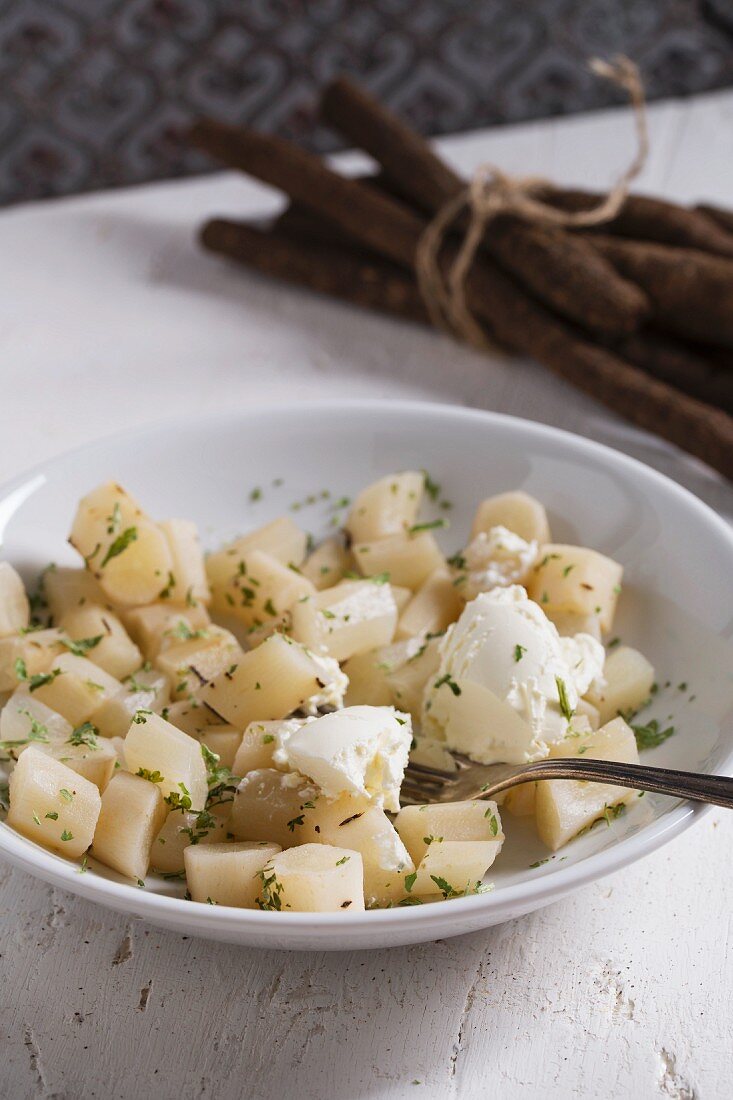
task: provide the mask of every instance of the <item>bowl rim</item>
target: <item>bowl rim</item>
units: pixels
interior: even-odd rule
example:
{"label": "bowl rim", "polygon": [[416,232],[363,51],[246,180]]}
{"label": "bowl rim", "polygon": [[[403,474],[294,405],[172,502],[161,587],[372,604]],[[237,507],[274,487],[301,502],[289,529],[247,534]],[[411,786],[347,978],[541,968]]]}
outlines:
{"label": "bowl rim", "polygon": [[[1,822],[0,827],[0,851],[13,864],[53,884],[91,900],[161,922],[184,923],[201,934],[229,931],[261,933],[280,930],[286,940],[289,932],[332,933],[338,929],[354,937],[409,925],[418,934],[433,925],[444,925],[446,912],[442,903],[345,913],[277,913],[198,903],[163,894],[149,893],[128,883],[80,873],[79,866],[42,848]],[[727,546],[733,561],[733,529],[711,507],[666,475],[612,447],[567,430],[508,414],[431,401],[333,398],[259,404],[231,411],[208,413],[188,420],[200,432],[253,419],[300,417],[316,408],[331,413],[376,415],[381,419],[405,416],[424,416],[477,422],[523,433],[526,437],[570,447],[580,459],[585,452],[627,476],[640,478],[653,488],[667,494],[700,519],[701,523]],[[484,894],[452,899],[450,913],[463,917],[506,910],[508,917],[564,895],[644,857],[683,832],[712,810],[712,806],[680,802],[664,815],[606,849],[567,866],[551,862],[541,874]],[[53,456],[0,485],[0,505],[8,496],[47,473],[50,466],[124,442],[131,445],[140,438],[183,427],[181,418],[167,417],[108,435]],[[733,775],[733,742],[716,774]]]}

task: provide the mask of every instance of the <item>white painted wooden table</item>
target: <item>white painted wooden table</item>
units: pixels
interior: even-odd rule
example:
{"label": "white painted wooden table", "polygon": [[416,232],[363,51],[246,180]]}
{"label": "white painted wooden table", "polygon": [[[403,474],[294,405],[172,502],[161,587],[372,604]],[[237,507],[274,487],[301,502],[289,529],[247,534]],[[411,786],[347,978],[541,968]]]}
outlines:
{"label": "white painted wooden table", "polygon": [[[79,901],[0,864],[0,1096],[10,1098],[236,1098],[488,1097],[504,1100],[628,1097],[721,1100],[733,1094],[733,990],[731,860],[733,817],[719,810],[661,853],[544,911],[485,933],[408,949],[341,955],[258,953],[161,932]],[[95,437],[159,419],[271,401],[324,395],[407,396],[502,410],[559,425],[617,446],[672,474],[725,514],[733,514],[733,493],[701,467],[618,421],[532,364],[491,362],[436,335],[273,286],[197,252],[192,230],[207,214],[263,210],[273,202],[265,192],[228,173],[204,179],[17,209],[0,215],[0,479]],[[626,111],[514,128],[445,141],[446,150],[465,168],[488,158],[520,172],[544,171],[558,179],[605,184],[630,151],[632,134]],[[653,108],[653,151],[642,186],[682,199],[701,197],[729,201],[733,191],[733,93]]]}

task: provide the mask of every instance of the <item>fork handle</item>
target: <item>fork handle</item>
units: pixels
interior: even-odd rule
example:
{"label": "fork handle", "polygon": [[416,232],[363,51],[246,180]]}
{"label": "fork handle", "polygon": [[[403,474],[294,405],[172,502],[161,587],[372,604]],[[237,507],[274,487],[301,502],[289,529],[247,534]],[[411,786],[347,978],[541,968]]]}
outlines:
{"label": "fork handle", "polygon": [[527,781],[546,779],[571,779],[604,783],[674,796],[733,809],[733,778],[723,776],[690,772],[636,764],[591,759],[583,760],[576,757],[544,760],[523,767],[520,773],[492,785],[493,791],[497,792]]}

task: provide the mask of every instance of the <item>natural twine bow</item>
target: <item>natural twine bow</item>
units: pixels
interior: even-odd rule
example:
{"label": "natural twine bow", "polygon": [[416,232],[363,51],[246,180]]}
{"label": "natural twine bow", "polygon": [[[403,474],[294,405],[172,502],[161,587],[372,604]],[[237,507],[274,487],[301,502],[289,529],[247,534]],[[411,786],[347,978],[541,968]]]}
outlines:
{"label": "natural twine bow", "polygon": [[[466,278],[488,224],[500,214],[513,214],[535,224],[574,228],[598,225],[611,220],[617,215],[628,194],[630,184],[642,169],[648,154],[649,142],[643,85],[638,68],[628,57],[618,56],[610,62],[595,58],[588,63],[591,71],[624,89],[628,94],[634,113],[637,138],[637,151],[630,164],[598,205],[586,211],[564,212],[537,197],[548,185],[548,181],[540,177],[513,177],[490,163],[479,166],[469,184],[443,206],[423,232],[416,253],[416,274],[420,290],[434,324],[458,335],[478,347],[497,349],[468,308],[465,297]],[[444,275],[440,263],[440,251],[452,223],[467,207],[470,212],[468,226],[455,257]]]}

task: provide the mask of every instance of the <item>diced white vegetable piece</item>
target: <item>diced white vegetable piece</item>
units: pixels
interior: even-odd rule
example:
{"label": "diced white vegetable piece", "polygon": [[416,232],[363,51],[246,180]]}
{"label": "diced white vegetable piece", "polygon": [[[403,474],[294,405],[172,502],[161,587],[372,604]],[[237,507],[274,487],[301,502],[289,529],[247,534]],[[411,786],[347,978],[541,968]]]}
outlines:
{"label": "diced white vegetable piece", "polygon": [[156,667],[168,676],[172,687],[171,692],[174,699],[186,696],[236,664],[245,655],[236,638],[230,632],[212,624],[205,628],[201,637],[195,637],[161,650],[155,660]]}
{"label": "diced white vegetable piece", "polygon": [[198,631],[208,629],[210,621],[206,607],[202,604],[180,608],[171,607],[168,603],[158,603],[145,607],[136,608],[123,613],[123,620],[130,634],[137,643],[147,660],[154,660],[165,644],[175,644],[190,637]]}
{"label": "diced white vegetable piece", "polygon": [[48,672],[55,658],[66,651],[66,646],[62,643],[66,635],[55,627],[0,639],[0,691],[11,691],[15,689],[22,678],[18,673],[24,669],[29,677]]}
{"label": "diced white vegetable piece", "polygon": [[30,839],[68,858],[77,858],[85,852],[91,843],[101,806],[100,794],[96,786],[65,765],[40,751],[36,746],[30,746],[20,757],[9,779],[9,807],[6,824]]}
{"label": "diced white vegetable piece", "polygon": [[390,643],[393,637],[397,621],[397,609],[389,584],[378,584],[371,581],[346,581],[334,587],[315,594],[296,603],[292,609],[292,633],[295,638],[317,653],[323,652],[340,661]]}
{"label": "diced white vegetable piece", "polygon": [[125,737],[132,721],[138,711],[151,711],[160,712],[165,706],[169,697],[169,680],[165,674],[156,669],[140,668],[122,682],[122,689],[120,693],[108,699],[92,713],[90,719],[103,737]]}
{"label": "diced white vegetable piece", "polygon": [[503,842],[504,837],[497,805],[494,801],[472,800],[450,803],[403,807],[395,820],[395,827],[417,867],[435,841]]}
{"label": "diced white vegetable piece", "polygon": [[[570,780],[545,780],[537,784],[536,809],[537,828],[540,838],[553,852],[608,813],[611,818],[615,808],[636,798],[638,792],[618,786]],[[570,738],[562,749],[563,755],[583,755],[584,759],[614,760],[629,763],[637,763],[639,759],[634,733],[622,718],[616,718],[599,729],[579,738]],[[561,746],[555,746],[555,755]]]}
{"label": "diced white vegetable piece", "polygon": [[0,637],[16,634],[28,626],[30,619],[30,607],[23,582],[19,575],[8,562],[2,561],[0,565]]}
{"label": "diced white vegetable piece", "polygon": [[402,642],[381,647],[352,657],[344,663],[343,670],[348,678],[348,686],[345,698],[346,706],[362,705],[387,706],[393,704],[393,691],[387,680],[387,673],[394,667],[398,667],[407,659],[410,642]]}
{"label": "diced white vegetable piece", "polygon": [[639,651],[627,646],[620,646],[611,651],[607,657],[604,669],[605,686],[591,689],[587,695],[588,701],[598,709],[600,723],[606,723],[619,714],[630,716],[649,700],[655,676],[654,667]]}
{"label": "diced white vegetable piece", "polygon": [[463,602],[449,572],[443,568],[438,568],[425,582],[415,594],[399,618],[396,634],[397,639],[402,639],[441,633],[458,618],[463,607]]}
{"label": "diced white vegetable piece", "polygon": [[319,718],[295,731],[275,757],[277,762],[288,766],[313,780],[328,798],[337,798],[343,795],[362,795],[370,798],[378,805],[395,812],[399,810],[399,794],[412,738],[411,719],[389,707],[358,706],[343,709]]}
{"label": "diced white vegetable piece", "polygon": [[189,794],[192,810],[204,809],[208,793],[207,774],[200,743],[156,714],[141,714],[133,722],[126,737],[124,749],[127,766],[132,773],[136,773],[141,769],[146,773],[159,773],[162,778],[159,787],[163,796]]}
{"label": "diced white vegetable piece", "polygon": [[240,658],[235,669],[225,671],[201,688],[199,698],[206,703],[225,721],[242,730],[253,721],[284,718],[323,690],[327,682],[322,665],[306,648],[283,635],[276,634]]}
{"label": "diced white vegetable piece", "polygon": [[296,719],[257,721],[249,724],[243,733],[232,767],[233,775],[244,776],[254,770],[274,767],[273,754],[277,748],[282,748],[292,734],[307,722],[314,719]]}
{"label": "diced white vegetable piece", "polygon": [[301,833],[302,842],[318,842],[343,847],[361,854],[363,863],[364,893],[368,904],[384,905],[402,898],[405,893],[404,876],[414,871],[414,866],[403,843],[385,812],[365,798],[348,796],[329,802],[323,797],[316,798],[314,808],[304,811],[304,823]]}
{"label": "diced white vegetable piece", "polygon": [[243,908],[256,908],[256,900],[262,888],[261,872],[267,863],[281,851],[279,845],[265,841],[220,843],[201,846],[188,846],[184,853],[187,886],[193,901]]}
{"label": "diced white vegetable piece", "polygon": [[212,580],[212,606],[215,611],[232,616],[248,627],[255,627],[281,616],[292,608],[297,601],[316,592],[313,583],[293,568],[283,564],[275,557],[259,550],[252,550],[245,558],[239,559],[238,571],[223,585]]}
{"label": "diced white vegetable piece", "polygon": [[[72,642],[80,643],[84,656],[118,679],[123,679],[141,666],[143,661],[140,651],[128,634],[119,618],[107,608],[89,602],[81,606],[67,610],[58,621],[59,627],[64,630]],[[93,644],[96,638],[101,639]]]}
{"label": "diced white vegetable piece", "polygon": [[72,526],[69,541],[85,559],[87,567],[98,581],[108,598],[122,606],[134,606],[153,602],[164,588],[172,568],[172,559],[164,534],[140,508],[136,501],[119,485],[109,482],[98,487],[80,501]]}
{"label": "diced white vegetable piece", "polygon": [[279,561],[282,565],[300,567],[305,560],[308,540],[306,532],[299,528],[290,517],[281,517],[223,547],[220,551],[208,555],[205,562],[208,578],[212,589],[225,590],[241,573],[241,564],[255,551],[261,551]]}
{"label": "diced white vegetable piece", "polygon": [[547,616],[555,625],[560,635],[564,637],[572,637],[580,633],[588,634],[597,640],[601,641],[601,626],[598,614],[580,615],[572,612],[560,611],[546,611]]}
{"label": "diced white vegetable piece", "polygon": [[422,472],[408,471],[398,474],[387,475],[363,489],[356,498],[346,524],[347,529],[355,542],[367,542],[382,539],[395,534],[400,534],[415,524],[424,491],[424,476]]}
{"label": "diced white vegetable piece", "polygon": [[89,604],[94,605],[105,604],[106,597],[98,583],[88,570],[55,566],[43,573],[42,590],[54,622],[58,623],[66,613]]}
{"label": "diced white vegetable piece", "polygon": [[63,763],[76,773],[95,785],[103,793],[115,770],[117,755],[114,747],[105,738],[97,738],[92,729],[84,733],[86,740],[80,744],[72,744],[65,740],[53,740],[47,743],[38,743],[35,747],[45,754]]}
{"label": "diced white vegetable piece", "polygon": [[299,843],[306,810],[312,807],[319,792],[314,785],[302,777],[283,773],[273,769],[259,769],[251,772],[242,779],[236,791],[228,824],[228,830],[237,840],[271,840],[285,848]]}
{"label": "diced white vegetable piece", "polygon": [[416,724],[420,721],[423,699],[427,683],[437,672],[440,662],[440,638],[432,638],[422,644],[414,654],[404,663],[386,673],[386,678],[393,692],[393,703],[398,709],[409,713]]}
{"label": "diced white vegetable piece", "polygon": [[3,743],[3,749],[13,755],[16,751],[12,744],[17,742],[17,749],[28,743],[41,742],[64,741],[71,735],[73,727],[67,719],[41,702],[28,689],[26,685],[21,685],[11,696],[0,712],[0,739]]}
{"label": "diced white vegetable piece", "polygon": [[529,597],[541,605],[546,613],[569,612],[580,616],[597,615],[601,631],[606,632],[611,629],[621,585],[623,570],[621,565],[596,551],[585,547],[556,544],[546,544],[541,547],[539,564],[534,567],[527,585]]}
{"label": "diced white vegetable piece", "polygon": [[550,533],[546,511],[540,502],[523,491],[509,491],[486,499],[479,505],[475,515],[471,533],[472,539],[481,532],[489,532],[493,527],[502,526],[515,533],[528,542],[535,541],[540,544],[549,543]]}
{"label": "diced white vegetable piece", "polygon": [[191,521],[183,519],[171,519],[160,523],[160,527],[166,539],[172,560],[172,582],[167,589],[167,598],[173,603],[189,606],[200,602],[207,604],[211,598],[204,560],[196,524]]}
{"label": "diced white vegetable piece", "polygon": [[445,559],[432,533],[428,531],[420,531],[413,534],[403,533],[392,535],[374,542],[354,543],[353,551],[359,570],[366,576],[380,576],[386,573],[391,583],[417,590],[435,570],[445,566]]}
{"label": "diced white vegetable piece", "polygon": [[409,757],[410,763],[432,768],[448,772],[456,772],[457,764],[453,756],[441,741],[431,737],[416,736]]}
{"label": "diced white vegetable piece", "polygon": [[297,912],[364,911],[363,868],[361,855],[357,852],[325,844],[305,844],[272,856],[260,873],[260,887],[257,904],[264,909]]}
{"label": "diced white vegetable piece", "polygon": [[165,709],[164,718],[179,729],[193,737],[201,740],[207,728],[214,726],[221,725],[221,718],[205,704],[193,696],[185,700],[181,700],[173,703]]}
{"label": "diced white vegetable piece", "polygon": [[527,782],[507,791],[502,802],[502,809],[516,817],[531,817],[535,816],[537,782]]}
{"label": "diced white vegetable piece", "polygon": [[305,577],[311,581],[317,590],[332,587],[342,580],[347,572],[355,568],[352,556],[337,536],[325,540],[312,552],[303,564],[301,571]]}
{"label": "diced white vegetable piece", "polygon": [[221,724],[207,727],[200,736],[200,741],[212,752],[218,756],[220,765],[231,769],[242,739],[242,732],[231,725]]}
{"label": "diced white vegetable piece", "polygon": [[135,775],[120,771],[110,781],[102,796],[101,811],[94,834],[92,854],[95,859],[123,875],[141,882],[146,876],[150,862],[152,844],[166,818],[168,808],[157,785]]}
{"label": "diced white vegetable piece", "polygon": [[206,810],[197,813],[175,809],[170,811],[153,842],[150,855],[150,865],[153,870],[166,874],[176,874],[184,871],[184,852],[187,847],[220,843],[226,839],[226,817]]}
{"label": "diced white vegetable piece", "polygon": [[411,892],[418,895],[442,894],[445,898],[480,892],[483,877],[500,852],[503,843],[503,839],[487,841],[457,840],[433,841],[417,869],[416,877]]}
{"label": "diced white vegetable piece", "polygon": [[54,659],[50,680],[33,691],[37,699],[64,716],[75,727],[90,719],[95,710],[109,699],[118,696],[123,690],[120,681],[86,658],[66,652]]}

